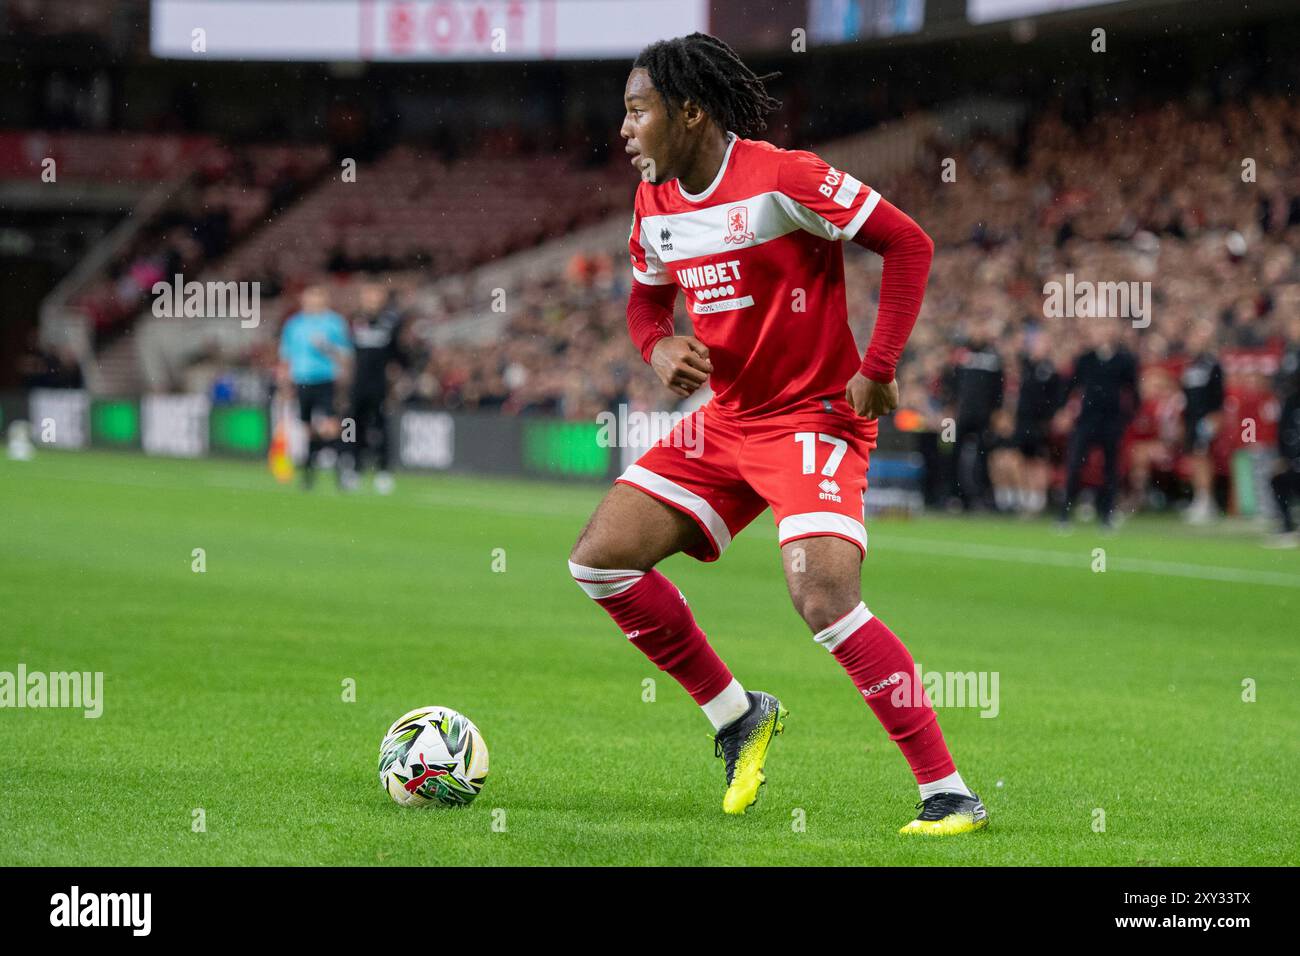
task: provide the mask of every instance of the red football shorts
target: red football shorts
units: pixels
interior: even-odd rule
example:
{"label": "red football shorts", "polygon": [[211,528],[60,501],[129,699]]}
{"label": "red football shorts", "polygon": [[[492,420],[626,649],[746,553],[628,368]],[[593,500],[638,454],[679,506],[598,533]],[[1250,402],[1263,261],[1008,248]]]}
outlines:
{"label": "red football shorts", "polygon": [[703,530],[708,543],[687,553],[703,561],[716,561],[734,537],[769,506],[774,513],[780,544],[806,537],[832,535],[854,542],[865,555],[867,539],[864,523],[864,506],[870,452],[876,445],[877,424],[855,416],[845,400],[839,400],[808,411],[792,412],[745,422],[714,412],[711,402],[679,422],[673,432],[644,454],[616,480],[636,488],[692,517]]}

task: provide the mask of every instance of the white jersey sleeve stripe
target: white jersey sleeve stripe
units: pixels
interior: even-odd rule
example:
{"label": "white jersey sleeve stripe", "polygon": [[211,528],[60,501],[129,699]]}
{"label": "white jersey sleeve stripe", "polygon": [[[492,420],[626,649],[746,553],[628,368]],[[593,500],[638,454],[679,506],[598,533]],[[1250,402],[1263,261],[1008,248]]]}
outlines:
{"label": "white jersey sleeve stripe", "polygon": [[666,271],[656,273],[648,271],[644,272],[633,266],[631,270],[635,280],[643,284],[650,285],[659,285],[668,284],[674,281],[672,274]]}
{"label": "white jersey sleeve stripe", "polygon": [[877,206],[881,198],[879,193],[873,190],[863,203],[858,212],[845,228],[844,233],[846,240],[852,241],[857,233]]}

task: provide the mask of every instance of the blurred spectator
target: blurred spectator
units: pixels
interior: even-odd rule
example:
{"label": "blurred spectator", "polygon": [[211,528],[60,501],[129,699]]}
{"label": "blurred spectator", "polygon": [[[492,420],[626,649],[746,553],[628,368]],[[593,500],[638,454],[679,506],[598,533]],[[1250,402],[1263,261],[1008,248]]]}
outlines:
{"label": "blurred spectator", "polygon": [[23,389],[42,388],[64,388],[69,389],[82,388],[84,384],[81,366],[72,350],[68,348],[47,348],[40,343],[38,329],[31,329],[23,352],[17,363]]}
{"label": "blurred spectator", "polygon": [[1068,446],[1066,489],[1059,516],[1061,526],[1068,525],[1071,509],[1079,493],[1081,475],[1089,453],[1095,447],[1100,447],[1103,457],[1103,477],[1097,503],[1098,514],[1103,526],[1111,526],[1118,483],[1119,449],[1121,439],[1137,405],[1137,366],[1134,357],[1121,344],[1119,320],[1114,319],[1093,319],[1090,329],[1094,347],[1078,357],[1063,394],[1067,401],[1076,390],[1080,392],[1080,403]]}
{"label": "blurred spectator", "polygon": [[392,493],[394,483],[390,468],[388,433],[388,406],[391,380],[396,377],[400,362],[398,338],[402,317],[394,306],[389,290],[380,283],[367,283],[360,288],[359,305],[351,320],[351,333],[355,357],[349,409],[355,425],[355,452],[351,465],[358,474],[365,469],[368,458],[373,458],[376,470],[375,489],[382,494]]}
{"label": "blurred spectator", "polygon": [[965,509],[991,506],[987,456],[992,438],[990,428],[994,414],[1001,408],[1004,396],[1005,376],[1001,357],[994,343],[996,332],[996,320],[984,319],[976,322],[966,347],[960,352],[953,375],[951,388],[956,407],[955,432],[957,461],[955,494]]}
{"label": "blurred spectator", "polygon": [[327,447],[334,452],[337,476],[341,488],[346,486],[347,478],[341,455],[339,422],[340,380],[345,380],[350,371],[352,348],[347,325],[342,316],[329,307],[329,288],[318,284],[303,290],[300,310],[286,321],[281,331],[280,357],[283,364],[281,381],[296,389],[301,420],[309,431],[309,447],[303,466],[303,488],[312,488],[318,455]]}
{"label": "blurred spectator", "polygon": [[1181,381],[1184,398],[1185,450],[1190,464],[1194,498],[1186,516],[1189,522],[1203,524],[1212,521],[1217,511],[1212,495],[1214,471],[1209,450],[1219,428],[1224,399],[1224,381],[1223,370],[1212,350],[1215,334],[1214,324],[1204,320],[1194,327],[1187,343],[1190,360],[1182,371]]}
{"label": "blurred spectator", "polygon": [[1276,547],[1294,548],[1300,546],[1300,536],[1297,532],[1296,520],[1291,509],[1292,503],[1300,500],[1300,390],[1292,390],[1284,402],[1278,426],[1278,457],[1276,469],[1271,482],[1280,520],[1280,531],[1270,543]]}

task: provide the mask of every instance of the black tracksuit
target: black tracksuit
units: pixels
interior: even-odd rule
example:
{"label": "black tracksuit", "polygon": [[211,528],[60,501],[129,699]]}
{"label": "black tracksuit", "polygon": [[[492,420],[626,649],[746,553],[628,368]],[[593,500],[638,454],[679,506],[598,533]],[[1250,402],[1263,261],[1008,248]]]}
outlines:
{"label": "black tracksuit", "polygon": [[1081,391],[1082,403],[1068,446],[1066,495],[1062,505],[1061,520],[1067,520],[1079,490],[1081,473],[1091,447],[1100,446],[1104,457],[1104,485],[1098,497],[1098,511],[1103,522],[1109,522],[1117,489],[1119,445],[1125,429],[1138,404],[1136,359],[1122,347],[1106,356],[1094,349],[1079,356],[1062,398],[1067,401],[1076,388]]}
{"label": "black tracksuit", "polygon": [[374,315],[360,314],[352,321],[352,332],[355,354],[355,373],[352,385],[351,408],[357,426],[358,456],[357,467],[361,467],[361,452],[373,450],[378,471],[389,471],[388,427],[385,406],[388,389],[387,373],[389,364],[398,359],[397,334],[402,319],[395,310],[385,309]]}
{"label": "black tracksuit", "polygon": [[1064,381],[1051,359],[1035,360],[1026,355],[1020,360],[1020,381],[1016,403],[1015,444],[1025,457],[1045,457],[1051,420],[1061,406]]}
{"label": "black tracksuit", "polygon": [[987,459],[990,441],[989,429],[993,414],[1003,404],[1004,374],[1000,355],[992,345],[973,342],[960,359],[953,373],[951,386],[956,405],[956,495],[966,507],[989,502]]}
{"label": "black tracksuit", "polygon": [[1210,438],[1200,427],[1200,423],[1209,415],[1222,409],[1224,402],[1224,378],[1222,368],[1215,357],[1207,352],[1195,357],[1183,370],[1181,382],[1185,399],[1184,418],[1186,451],[1194,453],[1202,453],[1208,449]]}
{"label": "black tracksuit", "polygon": [[1292,390],[1284,401],[1278,424],[1278,452],[1282,465],[1282,470],[1272,478],[1272,487],[1281,518],[1284,532],[1293,532],[1298,528],[1289,508],[1292,499],[1300,498],[1300,390]]}

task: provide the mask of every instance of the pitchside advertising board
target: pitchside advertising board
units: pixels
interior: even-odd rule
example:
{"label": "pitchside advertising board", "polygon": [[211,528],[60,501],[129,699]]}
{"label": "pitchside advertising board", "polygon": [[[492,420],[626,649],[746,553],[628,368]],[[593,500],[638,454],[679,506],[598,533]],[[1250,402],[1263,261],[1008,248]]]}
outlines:
{"label": "pitchside advertising board", "polygon": [[967,11],[968,19],[973,23],[985,23],[1060,12],[1097,5],[1117,3],[1121,0],[968,0]]}
{"label": "pitchside advertising board", "polygon": [[196,458],[206,455],[208,448],[208,424],[211,405],[205,395],[183,396],[160,395],[146,397],[141,402],[141,434],[143,451],[150,454],[171,457]]}
{"label": "pitchside advertising board", "polygon": [[404,469],[432,471],[455,471],[476,474],[588,480],[608,480],[618,473],[618,449],[602,445],[600,425],[592,422],[570,422],[539,418],[520,418],[497,415],[454,414],[443,411],[411,409],[402,411],[395,425],[399,462]]}
{"label": "pitchside advertising board", "polygon": [[[27,420],[32,442],[47,448],[128,450],[161,457],[194,458],[214,456],[265,457],[270,447],[272,422],[269,408],[261,406],[215,404],[205,395],[153,395],[140,398],[92,397],[85,390],[34,390],[22,397],[7,398],[3,404],[7,421]],[[620,470],[619,449],[601,441],[601,427],[593,422],[570,422],[412,408],[390,417],[390,440],[400,468],[419,471],[456,471],[477,474],[549,477],[564,479],[608,480]],[[295,415],[286,421],[290,428],[302,428]]]}
{"label": "pitchside advertising board", "polygon": [[32,439],[41,444],[64,448],[81,448],[88,444],[90,415],[88,394],[81,390],[49,390],[39,389],[32,392],[29,399],[30,417],[33,432]]}
{"label": "pitchside advertising board", "polygon": [[[606,483],[614,478],[654,442],[670,432],[674,417],[642,429],[608,421],[576,421],[406,408],[390,418],[390,447],[395,448],[397,466],[404,470]],[[122,450],[175,458],[234,457],[267,458],[273,429],[271,410],[262,406],[214,404],[207,395],[155,395],[139,398],[93,397],[83,390],[33,390],[27,397],[25,415],[21,400],[2,403],[11,420],[27,419],[33,443],[49,448]],[[872,460],[872,491],[868,503],[870,511],[915,511],[921,507],[920,488],[924,470],[913,450],[915,438],[883,423],[880,445]],[[280,417],[286,427],[303,428],[294,414]],[[307,442],[290,440],[290,447],[305,448]]]}
{"label": "pitchside advertising board", "polygon": [[[215,405],[204,395],[159,395],[140,398],[92,397],[83,390],[34,390],[28,395],[26,416],[33,441],[42,446],[68,449],[95,448],[144,451],[149,454],[167,457],[198,458],[212,454],[254,457],[265,455],[269,445],[269,424],[266,408],[244,405]],[[23,416],[16,410],[10,413],[15,420]]]}
{"label": "pitchside advertising board", "polygon": [[710,0],[394,0],[152,0],[151,53],[161,58],[334,61],[404,61],[510,59],[520,60],[613,58],[631,56],[652,41],[708,28]]}

